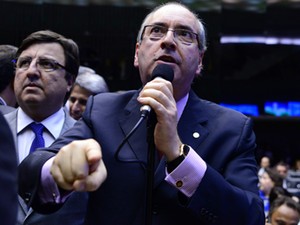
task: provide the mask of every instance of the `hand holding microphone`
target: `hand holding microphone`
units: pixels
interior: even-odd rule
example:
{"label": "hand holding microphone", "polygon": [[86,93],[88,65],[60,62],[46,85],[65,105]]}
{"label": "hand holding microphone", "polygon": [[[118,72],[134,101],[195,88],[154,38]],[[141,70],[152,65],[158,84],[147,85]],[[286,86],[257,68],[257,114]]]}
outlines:
{"label": "hand holding microphone", "polygon": [[[151,80],[145,85],[138,98],[138,101],[143,105],[140,109],[141,113],[141,116],[139,120],[131,130],[125,137],[120,144],[117,149],[115,155],[115,159],[120,162],[126,161],[127,162],[140,162],[136,160],[126,160],[120,159],[119,154],[123,146],[126,142],[132,135],[137,129],[144,119],[147,118],[153,108],[156,115],[151,115],[150,117],[156,116],[155,124],[151,125],[155,126],[155,130],[153,135],[160,137],[156,139],[157,150],[159,150],[166,155],[167,159],[172,158],[172,151],[173,149],[177,150],[180,142],[177,132],[177,111],[176,104],[175,100],[173,96],[173,89],[171,81],[172,81],[174,77],[174,73],[172,67],[168,65],[164,64],[158,64],[153,71],[151,76]],[[164,140],[168,140],[167,142]]]}
{"label": "hand holding microphone", "polygon": [[[151,75],[151,80],[153,80],[156,78],[161,78],[166,80],[172,82],[174,77],[174,72],[171,66],[170,66],[166,64],[158,64],[154,69]],[[143,114],[149,114],[151,110],[151,108],[149,105],[145,104],[140,109],[140,110],[142,113]],[[145,90],[147,89],[146,85],[143,90]]]}
{"label": "hand holding microphone", "polygon": [[152,76],[152,80],[145,85],[139,96],[138,100],[142,105],[141,110],[146,110],[149,108],[155,112],[157,121],[154,132],[154,137],[156,149],[165,155],[166,155],[167,159],[172,159],[178,151],[178,147],[181,143],[177,132],[177,109],[176,102],[173,96],[173,89],[172,84],[168,81],[172,81],[174,76],[173,69],[169,65],[159,64],[153,71]]}

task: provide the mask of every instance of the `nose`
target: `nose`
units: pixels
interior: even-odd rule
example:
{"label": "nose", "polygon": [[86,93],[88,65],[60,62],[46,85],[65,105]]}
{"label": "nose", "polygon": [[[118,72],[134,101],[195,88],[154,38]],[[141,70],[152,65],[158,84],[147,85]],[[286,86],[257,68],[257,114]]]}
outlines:
{"label": "nose", "polygon": [[168,30],[166,34],[162,39],[161,46],[163,48],[168,48],[175,49],[176,47],[175,35],[173,31],[172,30]]}
{"label": "nose", "polygon": [[38,69],[37,64],[37,59],[33,59],[30,63],[30,64],[27,70],[36,69]]}
{"label": "nose", "polygon": [[70,104],[70,113],[73,118],[77,120],[81,117],[82,111],[81,107],[78,100],[77,99],[74,103]]}
{"label": "nose", "polygon": [[73,111],[79,112],[81,107],[80,106],[79,102],[77,99],[73,104],[73,108],[72,106]]}
{"label": "nose", "polygon": [[36,60],[32,60],[27,70],[26,70],[28,78],[32,80],[35,79],[37,79],[38,78],[40,74],[37,66]]}

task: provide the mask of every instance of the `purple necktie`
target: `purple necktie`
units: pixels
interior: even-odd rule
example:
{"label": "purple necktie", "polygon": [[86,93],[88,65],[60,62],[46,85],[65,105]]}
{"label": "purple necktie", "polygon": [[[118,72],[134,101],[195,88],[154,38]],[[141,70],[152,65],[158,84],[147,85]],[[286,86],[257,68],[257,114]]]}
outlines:
{"label": "purple necktie", "polygon": [[30,126],[32,130],[35,134],[35,137],[30,148],[30,153],[31,153],[36,150],[36,148],[44,147],[45,146],[45,142],[43,136],[42,137],[44,126],[41,124],[35,123],[31,123]]}

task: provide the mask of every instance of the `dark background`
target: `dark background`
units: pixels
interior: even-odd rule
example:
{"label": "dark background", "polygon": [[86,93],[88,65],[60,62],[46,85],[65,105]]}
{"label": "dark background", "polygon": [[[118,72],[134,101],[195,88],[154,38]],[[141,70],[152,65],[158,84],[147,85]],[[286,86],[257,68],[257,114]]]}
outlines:
{"label": "dark background", "polygon": [[[249,43],[222,44],[220,40],[222,36],[270,36],[300,38],[300,6],[296,3],[291,4],[281,3],[269,5],[265,4],[252,8],[247,5],[232,5],[223,3],[218,9],[209,10],[195,9],[204,22],[207,29],[208,48],[204,60],[204,68],[201,79],[195,81],[193,87],[200,97],[216,102],[243,103],[259,105],[260,117],[253,117],[258,146],[257,160],[264,154],[271,154],[275,161],[284,160],[292,164],[294,158],[300,158],[299,138],[300,130],[300,119],[296,117],[273,117],[264,115],[263,104],[267,101],[300,101],[299,81],[300,77],[300,45],[284,45],[278,44],[272,45]],[[133,66],[133,61],[136,36],[143,18],[149,12],[150,7],[139,5],[124,5],[120,6],[87,4],[82,6],[77,5],[45,3],[38,4],[7,1],[0,1],[0,27],[1,31],[0,44],[10,44],[18,46],[27,35],[35,31],[43,29],[49,29],[71,38],[77,42],[80,48],[81,64],[93,68],[96,72],[104,77],[111,91],[134,89],[141,87],[138,72]]]}

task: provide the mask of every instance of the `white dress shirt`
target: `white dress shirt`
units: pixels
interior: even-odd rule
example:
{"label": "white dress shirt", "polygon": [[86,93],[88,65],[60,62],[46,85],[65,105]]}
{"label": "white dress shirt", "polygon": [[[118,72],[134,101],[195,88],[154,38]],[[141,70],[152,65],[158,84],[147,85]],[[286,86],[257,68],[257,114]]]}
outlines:
{"label": "white dress shirt", "polygon": [[[19,106],[17,114],[17,139],[18,151],[19,163],[29,154],[30,148],[33,141],[35,137],[34,133],[28,125],[35,121],[31,119]],[[44,120],[40,122],[44,125],[45,128],[43,132],[43,136],[45,141],[45,147],[49,146],[53,143],[55,139],[57,139],[61,132],[65,119],[65,113],[62,107],[61,109]]]}

